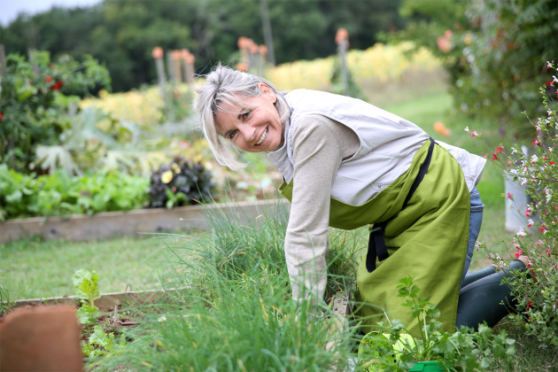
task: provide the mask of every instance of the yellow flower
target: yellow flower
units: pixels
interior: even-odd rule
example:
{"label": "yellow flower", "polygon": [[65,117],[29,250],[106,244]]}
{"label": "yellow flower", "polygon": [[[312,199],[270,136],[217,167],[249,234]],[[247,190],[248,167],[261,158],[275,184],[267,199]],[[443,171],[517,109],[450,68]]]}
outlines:
{"label": "yellow flower", "polygon": [[177,175],[178,174],[180,173],[180,166],[179,168],[178,164],[174,163],[172,163],[171,167]]}
{"label": "yellow flower", "polygon": [[168,184],[173,178],[173,172],[170,170],[163,172],[161,176],[161,179],[163,183]]}

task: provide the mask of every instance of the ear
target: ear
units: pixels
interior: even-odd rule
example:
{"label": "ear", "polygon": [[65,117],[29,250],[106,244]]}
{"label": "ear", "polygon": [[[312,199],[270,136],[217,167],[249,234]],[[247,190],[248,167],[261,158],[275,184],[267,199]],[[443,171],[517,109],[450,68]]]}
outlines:
{"label": "ear", "polygon": [[262,93],[262,96],[270,100],[270,101],[273,105],[277,100],[277,98],[275,94],[270,88],[268,85],[262,82],[259,82],[258,85],[259,88]]}

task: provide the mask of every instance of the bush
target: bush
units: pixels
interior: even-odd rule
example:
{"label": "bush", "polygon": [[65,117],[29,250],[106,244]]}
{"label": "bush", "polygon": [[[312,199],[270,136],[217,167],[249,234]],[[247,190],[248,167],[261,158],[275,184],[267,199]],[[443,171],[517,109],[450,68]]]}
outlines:
{"label": "bush", "polygon": [[558,24],[554,21],[558,16],[558,8],[554,0],[511,1],[489,0],[481,2],[471,2],[447,0],[433,2],[428,0],[406,0],[401,9],[402,14],[412,18],[405,30],[387,37],[390,41],[413,40],[417,47],[426,47],[436,56],[440,58],[449,74],[450,92],[455,98],[456,115],[468,115],[474,118],[492,121],[498,128],[511,134],[512,138],[528,136],[530,129],[520,114],[525,111],[532,115],[542,107],[535,93],[540,76],[545,73],[545,61],[553,57],[554,50],[552,45],[558,45]]}
{"label": "bush", "polygon": [[70,178],[66,173],[60,170],[50,175],[40,176],[36,178],[8,169],[6,165],[0,165],[0,221],[8,219],[41,216],[66,216],[72,214],[89,214],[108,211],[122,211],[140,208],[146,203],[147,199],[148,180],[142,177],[131,176],[112,171],[87,174],[79,177]]}
{"label": "bush", "polygon": [[[528,158],[515,145],[508,154],[502,146],[498,146],[492,154],[492,159],[499,161],[513,179],[526,186],[527,192],[534,202],[529,205],[526,213],[528,218],[528,230],[521,229],[513,241],[516,257],[527,254],[530,259],[531,276],[526,273],[514,277],[510,281],[521,308],[520,314],[514,317],[515,323],[522,325],[528,335],[534,336],[544,345],[558,345],[558,195],[558,156],[555,151],[558,147],[558,99],[554,97],[553,84],[558,83],[557,78],[548,87],[544,85],[540,90],[545,111],[545,116],[539,117],[534,125],[536,131],[532,145],[534,154]],[[540,222],[532,221],[536,213]],[[547,63],[548,69],[554,69],[553,64]],[[513,200],[513,195],[509,193],[505,196]],[[529,235],[534,235],[536,239],[531,239]],[[502,261],[496,263],[502,265]]]}
{"label": "bush", "polygon": [[59,135],[68,124],[66,110],[72,101],[77,105],[78,97],[68,97],[64,94],[87,94],[89,90],[99,86],[109,86],[110,80],[106,69],[89,56],[85,57],[82,63],[76,62],[68,56],[63,56],[55,63],[51,63],[49,52],[33,52],[29,61],[18,55],[10,54],[7,58],[7,73],[2,76],[0,90],[0,163],[7,163],[12,169],[27,173],[35,155],[35,148],[38,144],[49,145],[57,144]]}
{"label": "bush", "polygon": [[208,203],[212,201],[212,197],[214,193],[215,183],[211,180],[212,174],[199,162],[192,165],[183,157],[177,155],[171,163],[162,165],[160,168],[152,173],[149,192],[149,207],[154,208],[164,207],[169,208],[195,203]]}

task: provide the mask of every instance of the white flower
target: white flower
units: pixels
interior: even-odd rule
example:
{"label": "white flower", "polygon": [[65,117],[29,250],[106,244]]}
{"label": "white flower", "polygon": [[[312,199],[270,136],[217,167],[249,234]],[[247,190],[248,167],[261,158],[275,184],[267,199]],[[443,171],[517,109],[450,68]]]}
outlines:
{"label": "white flower", "polygon": [[465,127],[464,131],[469,132],[470,131],[468,127],[469,126]]}
{"label": "white flower", "polygon": [[526,233],[523,228],[520,228],[520,229],[517,233],[516,235],[522,238],[526,236]]}
{"label": "white flower", "polygon": [[528,223],[527,227],[531,227],[533,225],[534,221],[532,219],[528,219]]}
{"label": "white flower", "polygon": [[167,320],[165,316],[162,316],[158,318],[159,323],[160,322],[163,322]]}
{"label": "white flower", "polygon": [[531,158],[531,164],[532,164],[537,161],[538,161],[538,159],[537,155],[532,155]]}

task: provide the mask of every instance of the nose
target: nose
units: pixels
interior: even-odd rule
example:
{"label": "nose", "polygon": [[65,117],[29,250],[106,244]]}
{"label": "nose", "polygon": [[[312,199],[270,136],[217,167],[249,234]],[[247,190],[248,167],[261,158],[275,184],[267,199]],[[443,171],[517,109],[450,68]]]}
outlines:
{"label": "nose", "polygon": [[255,140],[256,134],[256,129],[250,126],[251,125],[240,125],[238,129],[240,131],[244,138],[246,142],[251,142]]}

